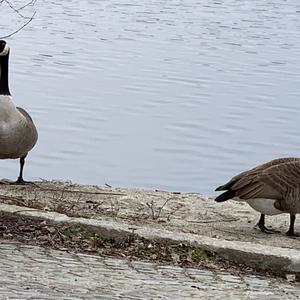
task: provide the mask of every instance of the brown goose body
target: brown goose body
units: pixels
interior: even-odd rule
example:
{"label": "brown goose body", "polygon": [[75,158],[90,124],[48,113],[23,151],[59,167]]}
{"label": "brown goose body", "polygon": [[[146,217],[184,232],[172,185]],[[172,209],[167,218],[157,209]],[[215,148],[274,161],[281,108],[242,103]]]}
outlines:
{"label": "brown goose body", "polygon": [[8,85],[8,70],[9,54],[10,50],[5,41],[0,40],[0,159],[20,159],[20,171],[18,179],[15,183],[25,183],[23,179],[23,169],[26,157],[29,151],[33,148],[37,141],[38,135],[36,128],[30,115],[22,108],[16,107],[12,100]]}
{"label": "brown goose body", "polygon": [[[11,97],[5,97],[0,95],[0,159],[15,159],[25,157],[29,151],[33,148],[36,143],[38,138],[38,134],[35,126],[32,120],[28,114],[25,110],[21,108],[15,107],[10,98]],[[8,118],[4,117],[4,112],[9,116]]]}
{"label": "brown goose body", "polygon": [[261,213],[261,218],[258,224],[262,231],[269,231],[264,225],[264,214],[272,215],[282,213],[289,213],[291,216],[291,225],[288,234],[293,236],[294,232],[294,227],[295,215],[300,212],[300,158],[291,157],[276,159],[239,174],[231,179],[230,181],[216,189],[216,191],[226,191],[214,199],[218,202],[222,202],[231,199],[245,201],[252,207]]}

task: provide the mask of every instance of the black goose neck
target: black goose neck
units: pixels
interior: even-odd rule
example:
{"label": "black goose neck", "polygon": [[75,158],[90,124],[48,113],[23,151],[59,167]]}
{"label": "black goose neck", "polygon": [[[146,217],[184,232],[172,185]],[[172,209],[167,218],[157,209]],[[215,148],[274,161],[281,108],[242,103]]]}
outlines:
{"label": "black goose neck", "polygon": [[0,95],[11,95],[9,90],[8,79],[8,70],[9,56],[9,52],[8,54],[4,56],[0,56]]}

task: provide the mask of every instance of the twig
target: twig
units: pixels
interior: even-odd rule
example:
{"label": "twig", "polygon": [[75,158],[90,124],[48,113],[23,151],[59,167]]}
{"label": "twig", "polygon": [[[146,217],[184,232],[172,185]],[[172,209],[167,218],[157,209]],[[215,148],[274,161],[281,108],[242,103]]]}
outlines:
{"label": "twig", "polygon": [[[77,193],[88,194],[92,194],[109,195],[117,195],[124,196],[127,195],[123,193],[109,192],[91,192],[87,191],[73,190],[67,190],[63,189],[64,192],[71,193]],[[38,188],[42,191],[52,191],[56,192],[61,191],[63,190],[59,189],[43,188],[38,186]]]}
{"label": "twig", "polygon": [[22,18],[28,20],[22,26],[13,32],[5,36],[0,37],[0,39],[8,38],[22,30],[25,27],[33,20],[36,14],[36,10],[31,16],[25,16],[21,11],[28,6],[30,5],[34,6],[37,1],[38,0],[32,0],[22,6],[18,8],[17,8],[8,0],[0,0],[0,4],[6,3],[9,7],[12,10]]}
{"label": "twig", "polygon": [[18,210],[13,212],[13,214],[18,214],[24,212],[34,212],[36,210],[41,212],[45,212],[43,210],[39,209],[25,209],[21,210]]}
{"label": "twig", "polygon": [[157,219],[158,219],[160,215],[162,210],[164,207],[172,198],[168,198],[170,199],[167,199],[161,207],[160,206],[158,210]]}
{"label": "twig", "polygon": [[151,211],[151,216],[153,220],[157,220],[160,217],[162,210],[169,201],[173,199],[174,198],[170,198],[166,200],[163,205],[158,208],[157,213],[155,213],[155,207],[154,202],[152,199],[150,203],[148,201],[146,204],[149,208]]}
{"label": "twig", "polygon": [[[30,17],[24,16],[20,11],[24,8],[16,9],[8,0],[4,0],[5,4],[6,2],[8,6],[21,17],[25,19],[30,19]],[[28,5],[23,6],[25,7]]]}
{"label": "twig", "polygon": [[168,214],[167,219],[169,222],[171,220],[171,216],[172,216],[179,210],[183,207],[184,207],[184,204],[181,204],[179,207],[175,208]]}
{"label": "twig", "polygon": [[0,39],[4,39],[10,37],[15,34],[22,30],[25,27],[33,20],[36,13],[37,12],[34,12],[30,19],[18,29],[13,32],[12,33],[5,36],[0,37]]}
{"label": "twig", "polygon": [[31,0],[31,1],[21,7],[17,9],[19,11],[30,5],[34,6],[37,1],[38,0]]}
{"label": "twig", "polygon": [[152,219],[155,220],[154,204],[154,202],[152,199],[150,203],[148,201],[146,204],[149,208],[151,212]]}
{"label": "twig", "polygon": [[215,220],[211,220],[195,221],[186,221],[189,223],[196,223],[203,224],[212,223],[227,222],[232,222],[240,220],[237,218],[228,218],[226,219]]}
{"label": "twig", "polygon": [[25,200],[24,199],[20,197],[15,197],[6,195],[2,195],[1,194],[0,199],[2,198],[3,199],[10,200],[18,204],[19,205],[23,206],[25,204]]}

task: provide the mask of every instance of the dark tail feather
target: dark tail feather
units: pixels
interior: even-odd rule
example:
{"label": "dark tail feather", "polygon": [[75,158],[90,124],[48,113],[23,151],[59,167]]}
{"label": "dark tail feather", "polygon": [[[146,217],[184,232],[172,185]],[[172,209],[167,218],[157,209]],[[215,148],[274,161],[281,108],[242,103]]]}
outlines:
{"label": "dark tail feather", "polygon": [[223,185],[218,187],[214,190],[217,191],[222,191],[227,189],[225,188],[223,188],[227,185]]}
{"label": "dark tail feather", "polygon": [[231,180],[225,184],[220,186],[215,189],[215,191],[219,191],[230,190],[234,183],[236,183],[236,180]]}
{"label": "dark tail feather", "polygon": [[216,202],[223,202],[233,198],[234,197],[236,192],[231,190],[230,190],[228,191],[227,191],[223,193],[217,197],[215,199]]}

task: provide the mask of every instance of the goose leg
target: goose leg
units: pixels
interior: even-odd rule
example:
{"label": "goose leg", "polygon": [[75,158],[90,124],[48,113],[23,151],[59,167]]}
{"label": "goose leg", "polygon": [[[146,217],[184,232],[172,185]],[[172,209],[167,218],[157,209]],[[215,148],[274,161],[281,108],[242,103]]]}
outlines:
{"label": "goose leg", "polygon": [[257,225],[261,231],[261,232],[269,234],[275,233],[279,233],[281,231],[279,231],[265,227],[265,215],[263,214],[261,214],[259,221],[257,224]]}
{"label": "goose leg", "polygon": [[18,178],[16,182],[14,183],[19,184],[25,184],[25,182],[23,178],[23,170],[25,162],[26,154],[25,156],[20,158],[20,170]]}
{"label": "goose leg", "polygon": [[25,162],[25,157],[26,159],[27,153],[26,155],[20,158],[20,170],[18,178],[15,182],[11,183],[13,184],[22,185],[31,184],[29,185],[33,185],[37,186],[36,185],[34,182],[26,181],[23,179],[23,170]]}
{"label": "goose leg", "polygon": [[295,233],[294,229],[294,225],[296,217],[296,216],[291,214],[290,217],[290,225],[289,229],[286,234],[288,236],[300,237],[300,234],[299,233]]}

